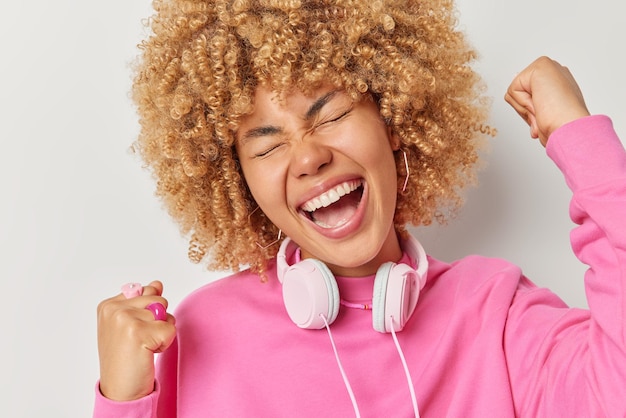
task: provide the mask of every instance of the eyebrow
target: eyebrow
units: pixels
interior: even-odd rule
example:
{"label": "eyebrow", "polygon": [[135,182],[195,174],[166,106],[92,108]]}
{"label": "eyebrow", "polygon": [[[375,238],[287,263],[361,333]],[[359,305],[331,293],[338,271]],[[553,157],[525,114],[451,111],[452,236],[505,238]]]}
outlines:
{"label": "eyebrow", "polygon": [[309,108],[305,114],[305,120],[309,121],[316,116],[321,110],[340,90],[332,90],[316,100]]}
{"label": "eyebrow", "polygon": [[[243,134],[241,140],[243,145],[253,138],[278,134],[282,132],[282,128],[271,125],[267,125],[250,129]],[[338,90],[332,90],[319,98],[308,108],[304,116],[305,121],[309,121],[319,114],[319,113],[326,104],[332,100],[335,95],[340,91]]]}
{"label": "eyebrow", "polygon": [[274,135],[282,132],[282,129],[278,127],[269,125],[271,126],[263,126],[251,129],[245,132],[245,133],[242,137],[242,143],[245,144],[249,140],[258,137]]}

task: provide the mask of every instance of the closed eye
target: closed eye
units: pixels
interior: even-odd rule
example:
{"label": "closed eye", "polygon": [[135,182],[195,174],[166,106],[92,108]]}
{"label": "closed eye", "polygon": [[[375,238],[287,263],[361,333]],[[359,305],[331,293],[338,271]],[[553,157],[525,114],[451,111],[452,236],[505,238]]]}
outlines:
{"label": "closed eye", "polygon": [[335,122],[337,122],[343,119],[344,118],[352,111],[353,107],[351,105],[351,107],[343,112],[337,116],[327,120],[323,120],[315,126],[314,125],[314,129],[321,126],[331,124]]}
{"label": "closed eye", "polygon": [[277,143],[266,149],[260,152],[254,154],[254,157],[257,158],[262,158],[267,156],[273,151],[282,145],[283,145],[282,141],[281,143]]}

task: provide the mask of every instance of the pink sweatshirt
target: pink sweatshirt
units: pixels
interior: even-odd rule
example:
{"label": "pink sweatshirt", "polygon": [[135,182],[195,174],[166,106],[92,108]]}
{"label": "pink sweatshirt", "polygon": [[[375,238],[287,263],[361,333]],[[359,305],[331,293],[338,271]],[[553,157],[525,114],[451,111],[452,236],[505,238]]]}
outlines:
{"label": "pink sweatshirt", "polygon": [[[563,172],[573,194],[569,215],[578,226],[570,237],[577,256],[590,267],[584,277],[590,310],[568,308],[556,295],[531,283],[515,265],[503,260],[471,256],[449,264],[430,258],[428,278],[415,312],[398,338],[408,364],[422,417],[625,417],[626,409],[626,154],[607,117],[594,115],[571,123],[557,130],[549,140],[547,152]],[[246,271],[204,286],[191,294],[177,307],[177,342],[157,360],[157,389],[149,396],[132,402],[112,402],[96,391],[94,418],[245,417],[349,417],[355,415],[326,331],[297,329],[285,312],[280,285],[274,273],[264,285],[257,276]],[[331,331],[362,417],[413,417],[409,388],[391,335],[373,331],[371,311],[342,307]],[[342,298],[354,302],[371,301],[373,278],[337,278]],[[581,285],[576,277],[571,285]]]}

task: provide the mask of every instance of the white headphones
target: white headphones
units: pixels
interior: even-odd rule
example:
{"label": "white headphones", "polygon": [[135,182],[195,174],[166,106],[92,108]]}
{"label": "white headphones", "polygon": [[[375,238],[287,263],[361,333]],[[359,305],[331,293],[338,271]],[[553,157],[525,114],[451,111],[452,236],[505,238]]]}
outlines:
{"label": "white headphones", "polygon": [[[341,301],[337,284],[333,274],[323,262],[311,258],[289,265],[287,260],[291,259],[299,247],[287,237],[281,245],[277,257],[277,276],[282,285],[284,304],[291,319],[299,328],[320,329],[325,326],[323,316],[329,324],[336,319]],[[417,263],[417,269],[402,263],[387,262],[380,266],[375,277],[372,304],[373,328],[379,332],[391,332],[391,325],[394,331],[401,331],[415,309],[420,293],[426,282],[428,262],[424,249],[414,237],[410,236],[403,244],[404,249],[412,260]]]}

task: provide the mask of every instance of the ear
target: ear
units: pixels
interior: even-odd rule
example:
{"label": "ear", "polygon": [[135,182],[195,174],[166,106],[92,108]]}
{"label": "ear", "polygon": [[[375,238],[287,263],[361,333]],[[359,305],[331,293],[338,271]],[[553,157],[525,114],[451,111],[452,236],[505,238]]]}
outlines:
{"label": "ear", "polygon": [[387,128],[389,142],[391,147],[393,151],[396,151],[400,149],[401,142],[399,137],[394,132],[392,127],[388,125]]}

